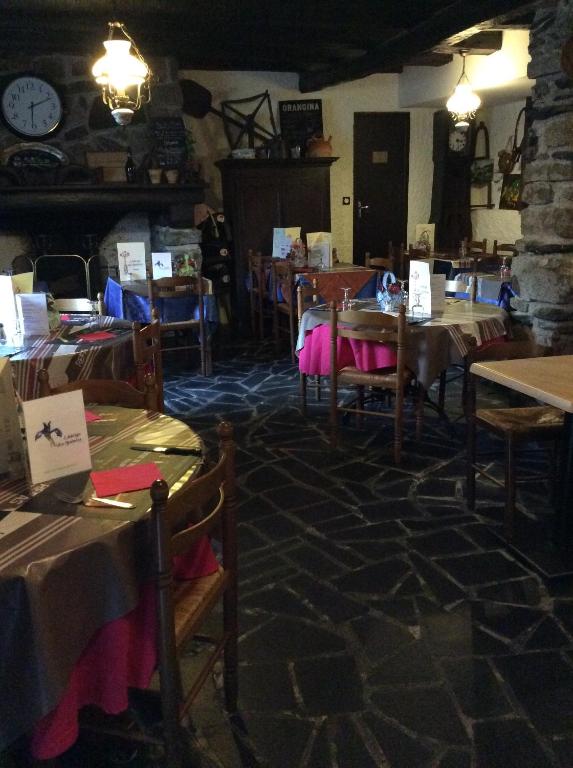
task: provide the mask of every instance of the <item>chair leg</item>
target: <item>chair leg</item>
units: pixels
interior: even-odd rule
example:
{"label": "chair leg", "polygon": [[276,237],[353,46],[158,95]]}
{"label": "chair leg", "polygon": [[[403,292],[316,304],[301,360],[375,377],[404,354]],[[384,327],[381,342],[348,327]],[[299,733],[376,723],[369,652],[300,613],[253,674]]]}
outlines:
{"label": "chair leg", "polygon": [[300,387],[301,407],[302,413],[306,418],[307,412],[307,375],[301,372],[300,371],[299,377]]}
{"label": "chair leg", "polygon": [[332,377],[330,386],[331,390],[330,399],[330,443],[332,448],[337,447],[338,437],[338,420],[337,397],[337,387]]}
{"label": "chair leg", "polygon": [[441,413],[444,411],[445,404],[446,384],[446,374],[447,372],[445,368],[440,374],[439,380],[438,403],[438,407]]}
{"label": "chair leg", "polygon": [[415,428],[416,439],[420,440],[422,436],[424,405],[426,392],[423,386],[418,382],[418,387],[416,403],[415,418],[416,425]]}
{"label": "chair leg", "polygon": [[514,535],[516,487],[515,446],[513,436],[508,433],[505,445],[505,508],[504,527],[506,539],[512,542]]}
{"label": "chair leg", "polygon": [[470,375],[467,391],[467,398],[465,407],[466,411],[467,425],[466,475],[466,485],[467,505],[469,510],[475,510],[475,490],[476,486],[475,479],[476,447],[476,427],[475,410],[476,406],[475,391],[475,385]]}

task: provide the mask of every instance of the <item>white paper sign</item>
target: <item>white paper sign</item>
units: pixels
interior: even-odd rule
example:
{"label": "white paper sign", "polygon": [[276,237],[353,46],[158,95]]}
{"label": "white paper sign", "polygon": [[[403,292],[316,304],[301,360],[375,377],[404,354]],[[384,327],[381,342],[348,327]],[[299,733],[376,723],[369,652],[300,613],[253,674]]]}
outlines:
{"label": "white paper sign", "polygon": [[315,233],[307,233],[306,240],[307,238],[308,265],[325,269],[332,267],[332,234],[329,232],[317,232]]}
{"label": "white paper sign", "polygon": [[22,404],[32,485],[89,470],[92,466],[88,439],[82,390],[26,401]]}
{"label": "white paper sign", "polygon": [[3,325],[8,342],[15,335],[18,329],[18,319],[15,298],[14,288],[11,276],[5,275],[0,275],[0,321]]}
{"label": "white paper sign", "polygon": [[17,400],[14,389],[11,364],[9,359],[0,357],[0,478],[18,479],[25,476],[25,450],[19,421]]}
{"label": "white paper sign", "polygon": [[42,293],[34,293],[28,294],[20,293],[16,295],[16,302],[21,331],[24,336],[38,336],[47,335],[49,331],[49,324],[47,307],[46,294]]}
{"label": "white paper sign", "polygon": [[151,254],[152,260],[152,273],[153,279],[160,279],[166,277],[172,277],[172,257],[171,252],[158,252]]}
{"label": "white paper sign", "polygon": [[147,276],[146,271],[145,242],[128,242],[126,243],[117,243],[119,276],[121,282],[128,282],[138,280],[145,280]]}
{"label": "white paper sign", "polygon": [[443,274],[432,275],[430,277],[431,301],[431,306],[432,312],[442,311],[445,306],[445,282],[446,276]]}
{"label": "white paper sign", "polygon": [[282,259],[286,259],[291,251],[293,242],[300,237],[301,227],[290,227],[286,228],[273,228],[273,245],[272,258]]}
{"label": "white paper sign", "polygon": [[410,313],[415,314],[430,315],[432,310],[431,293],[430,264],[426,262],[415,260],[410,261],[409,283],[408,286],[409,295],[408,300],[408,309]]}

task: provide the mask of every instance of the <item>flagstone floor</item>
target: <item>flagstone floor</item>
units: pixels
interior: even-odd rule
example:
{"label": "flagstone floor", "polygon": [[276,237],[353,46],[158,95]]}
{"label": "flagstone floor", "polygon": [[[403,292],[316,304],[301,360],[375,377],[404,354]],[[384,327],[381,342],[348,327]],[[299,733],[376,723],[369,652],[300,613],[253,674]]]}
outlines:
{"label": "flagstone floor", "polygon": [[[203,766],[294,768],[565,768],[573,767],[573,593],[570,582],[545,582],[509,554],[494,534],[502,515],[502,494],[495,486],[479,481],[477,510],[469,513],[464,498],[464,456],[459,381],[448,385],[449,424],[427,408],[422,441],[407,437],[402,465],[396,469],[391,460],[392,429],[367,419],[359,429],[349,423],[342,428],[340,448],[330,451],[327,438],[327,397],[319,404],[310,396],[309,416],[303,420],[299,407],[297,370],[286,360],[274,361],[272,347],[248,345],[234,347],[231,358],[216,361],[213,377],[206,379],[173,369],[166,374],[167,411],[191,424],[214,446],[216,424],[221,418],[233,422],[238,448],[240,575],[240,705],[246,733],[233,740],[217,694],[208,693],[199,705],[196,717],[204,750]],[[549,514],[545,487],[519,497],[529,515]],[[77,748],[61,761],[65,766],[112,765]],[[503,393],[485,384],[482,391],[493,404]]]}

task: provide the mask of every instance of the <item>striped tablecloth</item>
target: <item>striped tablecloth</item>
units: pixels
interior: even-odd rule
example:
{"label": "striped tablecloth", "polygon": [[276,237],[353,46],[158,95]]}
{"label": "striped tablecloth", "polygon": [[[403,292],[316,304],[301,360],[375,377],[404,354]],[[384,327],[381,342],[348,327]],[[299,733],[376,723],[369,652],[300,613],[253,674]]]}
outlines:
{"label": "striped tablecloth", "polygon": [[[43,367],[48,370],[50,386],[56,387],[78,379],[103,378],[122,380],[129,380],[134,374],[131,324],[111,317],[91,318],[87,317],[66,320],[62,326],[44,337],[36,337],[22,342],[23,351],[11,357],[15,378],[15,386],[23,400],[35,399],[39,394],[38,373]],[[114,330],[115,334],[114,338],[91,342],[69,343],[60,342],[59,338],[64,332],[89,323],[94,325],[93,330]]]}
{"label": "striped tablecloth", "polygon": [[[64,504],[52,493],[56,486],[74,492],[83,490],[90,482],[85,473],[34,488],[34,496],[25,503],[27,488],[24,482],[0,483],[0,647],[0,689],[14,692],[0,699],[0,751],[52,711],[66,690],[73,669],[94,635],[100,628],[133,610],[139,601],[141,584],[149,575],[153,560],[147,523],[149,490],[128,494],[135,509],[93,508]],[[187,425],[164,415],[107,406],[93,407],[103,418],[88,425],[94,470],[149,461],[151,455],[128,448],[134,442],[158,442],[199,447],[200,439]],[[153,456],[172,491],[185,479],[199,471],[201,460],[191,456]],[[25,511],[9,511],[22,504]]]}

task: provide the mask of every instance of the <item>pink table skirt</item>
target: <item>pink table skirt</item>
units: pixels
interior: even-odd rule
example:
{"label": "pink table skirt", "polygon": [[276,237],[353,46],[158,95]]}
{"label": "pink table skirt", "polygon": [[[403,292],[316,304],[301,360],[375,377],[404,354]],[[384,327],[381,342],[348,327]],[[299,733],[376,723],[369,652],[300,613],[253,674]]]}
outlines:
{"label": "pink table skirt", "polygon": [[[104,625],[96,632],[76,663],[67,686],[56,708],[38,722],[32,733],[31,750],[34,757],[40,760],[53,758],[70,748],[78,737],[78,713],[81,708],[88,705],[96,705],[108,714],[117,714],[128,707],[128,687],[147,688],[156,665],[156,590],[153,581],[142,585],[140,599],[137,606],[129,613]],[[206,538],[197,543],[195,550],[174,560],[174,577],[180,581],[208,575],[216,571],[219,565]]]}
{"label": "pink table skirt", "polygon": [[[393,348],[374,341],[367,341],[343,338],[337,337],[337,361],[339,370],[347,366],[354,366],[363,371],[371,371],[395,366],[397,362],[396,353]],[[328,375],[330,371],[330,328],[328,324],[323,324],[315,327],[305,338],[305,343],[299,355],[299,369],[302,373],[312,375]]]}

